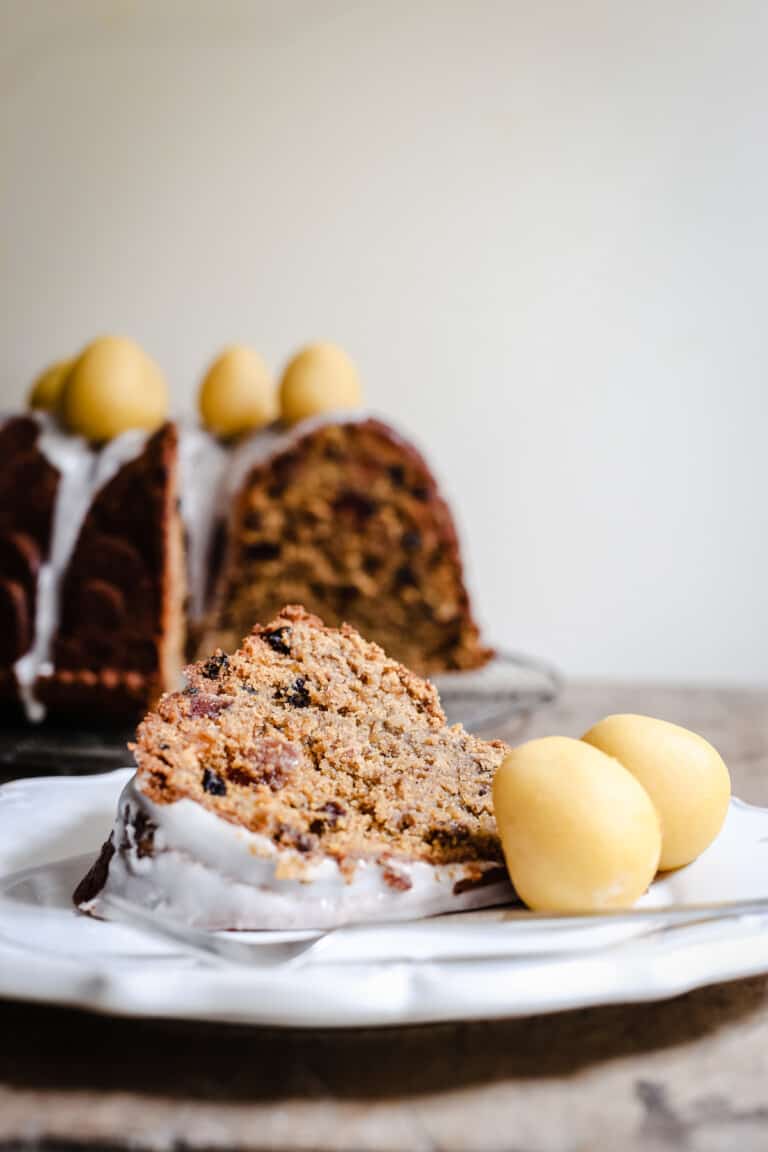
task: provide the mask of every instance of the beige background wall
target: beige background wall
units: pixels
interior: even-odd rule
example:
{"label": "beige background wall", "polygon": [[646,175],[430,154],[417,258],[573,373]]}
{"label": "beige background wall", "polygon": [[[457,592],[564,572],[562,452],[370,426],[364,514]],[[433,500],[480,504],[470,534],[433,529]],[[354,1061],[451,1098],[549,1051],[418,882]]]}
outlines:
{"label": "beige background wall", "polygon": [[252,341],[277,368],[297,343],[317,336],[342,341],[361,364],[371,402],[414,433],[427,447],[457,508],[481,615],[492,638],[557,659],[569,673],[768,680],[768,516],[766,512],[768,173],[766,154],[768,7],[762,0],[536,0],[503,2],[288,0],[0,0],[0,401],[15,404],[38,368],[106,329],[134,335],[158,358],[171,380],[178,412],[189,411],[199,372],[223,341]]}

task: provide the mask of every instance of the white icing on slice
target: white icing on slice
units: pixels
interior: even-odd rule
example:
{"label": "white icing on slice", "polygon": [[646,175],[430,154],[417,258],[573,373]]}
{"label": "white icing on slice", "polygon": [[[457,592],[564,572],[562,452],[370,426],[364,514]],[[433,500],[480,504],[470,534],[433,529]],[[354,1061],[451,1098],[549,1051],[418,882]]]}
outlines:
{"label": "white icing on slice", "polygon": [[53,514],[49,556],[38,575],[33,646],[13,665],[20,695],[28,719],[37,723],[45,717],[45,708],[34,692],[38,677],[52,674],[52,646],[59,619],[61,583],[75,548],[81,528],[95,495],[115,476],[122,466],[138,456],[146,443],[147,433],[140,430],[131,430],[112,440],[100,451],[93,450],[84,439],[61,431],[50,417],[39,417],[42,429],[36,446],[60,476]]}
{"label": "white icing on slice", "polygon": [[[379,920],[401,920],[510,902],[514,896],[506,877],[456,891],[457,884],[499,867],[497,863],[440,865],[398,860],[386,866],[373,860],[360,860],[351,880],[347,881],[329,856],[305,870],[303,880],[283,879],[275,875],[277,863],[287,853],[304,864],[300,855],[278,847],[269,839],[227,822],[189,799],[157,805],[140,792],[135,776],[122,791],[112,837],[116,852],[110,863],[103,892],[118,895],[191,925],[213,929],[277,929],[332,928],[343,924]],[[151,854],[141,854],[133,830],[139,811],[155,826]],[[84,910],[100,914],[98,896],[82,906]]]}

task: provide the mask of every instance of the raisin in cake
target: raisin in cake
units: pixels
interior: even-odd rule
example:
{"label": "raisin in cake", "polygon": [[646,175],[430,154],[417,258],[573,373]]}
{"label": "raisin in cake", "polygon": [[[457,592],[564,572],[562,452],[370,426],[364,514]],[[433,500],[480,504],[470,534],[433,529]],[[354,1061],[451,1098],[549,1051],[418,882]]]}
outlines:
{"label": "raisin in cake", "polygon": [[0,426],[0,698],[6,711],[15,712],[24,706],[30,719],[40,719],[46,710],[61,716],[86,718],[91,722],[140,714],[165,689],[177,682],[183,661],[185,580],[182,527],[177,508],[177,431],[173,424],[165,424],[154,434],[130,430],[97,448],[79,437],[65,433],[48,416],[11,417]]}
{"label": "raisin in cake", "polygon": [[447,727],[435,689],[346,625],[335,631],[299,607],[287,607],[268,626],[257,626],[233,655],[217,654],[189,669],[186,691],[165,696],[139,727],[134,748],[137,771],[120,798],[116,824],[97,862],[74,893],[79,908],[98,914],[100,892],[120,895],[192,924],[215,928],[323,927],[375,918],[404,918],[501,902],[511,897],[492,810],[491,781],[506,749],[500,742],[483,742],[457,726]]}

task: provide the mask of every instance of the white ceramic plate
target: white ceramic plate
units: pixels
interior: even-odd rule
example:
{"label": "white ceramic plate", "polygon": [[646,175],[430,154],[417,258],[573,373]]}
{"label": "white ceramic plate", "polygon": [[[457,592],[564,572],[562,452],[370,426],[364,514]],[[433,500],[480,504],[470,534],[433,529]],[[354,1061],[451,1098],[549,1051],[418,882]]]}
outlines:
{"label": "white ceramic plate", "polygon": [[[447,916],[406,924],[355,928],[331,934],[297,967],[264,970],[206,965],[132,929],[87,918],[73,911],[69,895],[111,827],[117,797],[131,770],[104,775],[23,780],[0,787],[0,878],[0,952],[0,996],[71,1005],[114,1014],[291,1026],[348,1027],[527,1015],[619,1001],[641,1001],[668,997],[701,985],[768,971],[768,916],[754,916],[653,933],[646,924],[607,921],[594,927],[569,920],[555,927],[522,923],[503,909]],[[695,864],[655,883],[643,903],[657,905],[750,899],[768,896],[768,811],[734,801],[719,839]],[[8,875],[29,869],[25,880],[8,883]]]}

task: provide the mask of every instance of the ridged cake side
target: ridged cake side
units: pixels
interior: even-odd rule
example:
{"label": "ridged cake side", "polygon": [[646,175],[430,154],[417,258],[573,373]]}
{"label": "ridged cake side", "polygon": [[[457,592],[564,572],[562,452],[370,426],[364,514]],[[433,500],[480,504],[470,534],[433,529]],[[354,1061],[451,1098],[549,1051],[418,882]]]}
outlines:
{"label": "ridged cake side", "polygon": [[168,423],[152,436],[133,430],[97,449],[60,429],[48,418],[18,416],[0,427],[0,700],[14,716],[38,719],[50,713],[61,719],[86,719],[90,725],[116,717],[135,718],[179,680],[184,647],[184,612],[185,582],[182,529],[177,507],[177,431]]}

